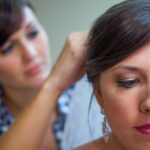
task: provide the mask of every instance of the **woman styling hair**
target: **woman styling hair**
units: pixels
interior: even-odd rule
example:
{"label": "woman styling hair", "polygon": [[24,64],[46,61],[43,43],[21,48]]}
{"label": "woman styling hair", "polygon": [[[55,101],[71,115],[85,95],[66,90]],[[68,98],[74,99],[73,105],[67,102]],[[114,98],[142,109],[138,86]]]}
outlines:
{"label": "woman styling hair", "polygon": [[[57,138],[57,128],[59,115],[57,106],[59,98],[65,89],[69,87],[75,81],[81,77],[83,73],[85,61],[84,43],[87,35],[87,33],[72,33],[68,38],[62,52],[52,70],[51,69],[49,45],[47,34],[35,15],[31,4],[25,0],[1,0],[0,3],[0,83],[1,87],[0,104],[0,150],[35,150],[39,149],[41,150],[58,149],[60,143],[56,143],[55,138],[61,140]],[[71,94],[67,90],[63,95],[69,102],[68,94]],[[63,128],[64,122],[61,122]],[[54,128],[56,132],[53,132]]]}

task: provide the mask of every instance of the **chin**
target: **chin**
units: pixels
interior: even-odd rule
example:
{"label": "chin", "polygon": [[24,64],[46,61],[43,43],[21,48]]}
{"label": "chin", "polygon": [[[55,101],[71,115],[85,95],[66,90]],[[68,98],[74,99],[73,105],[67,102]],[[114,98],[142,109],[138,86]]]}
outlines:
{"label": "chin", "polygon": [[127,147],[127,148],[133,150],[149,150],[150,148],[150,142],[149,141],[140,143],[139,141],[137,144],[137,140],[134,144],[133,142],[131,146],[131,143],[129,147],[129,143]]}
{"label": "chin", "polygon": [[49,75],[49,73],[50,72],[46,71],[45,72],[38,74],[29,78],[24,81],[24,85],[29,89],[35,90],[39,88],[41,87],[39,86],[43,86],[41,85],[45,82]]}
{"label": "chin", "polygon": [[28,81],[31,83],[29,84],[28,85],[28,86],[36,89],[36,88],[40,88],[40,86],[42,86],[46,80],[48,76],[44,76],[46,77],[38,78]]}

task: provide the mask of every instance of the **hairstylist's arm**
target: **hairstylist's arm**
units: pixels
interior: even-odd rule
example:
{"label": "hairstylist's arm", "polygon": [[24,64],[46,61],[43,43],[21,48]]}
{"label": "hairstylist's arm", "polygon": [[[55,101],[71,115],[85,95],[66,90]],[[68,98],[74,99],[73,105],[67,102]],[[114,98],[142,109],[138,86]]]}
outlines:
{"label": "hairstylist's arm", "polygon": [[85,63],[85,45],[86,41],[87,33],[71,33],[66,42],[65,46],[63,50],[55,64],[50,75],[37,94],[31,102],[17,118],[13,124],[9,129],[0,139],[0,150],[37,150],[39,149],[46,150],[42,142],[49,127],[49,123],[51,119],[54,109],[56,106],[57,101],[59,97],[63,91],[65,89],[83,75]]}
{"label": "hairstylist's arm", "polygon": [[87,45],[86,46],[86,41],[88,33],[86,32],[74,32],[76,33],[71,33],[68,37],[66,41],[66,43],[62,51],[62,52],[56,62],[56,63],[53,68],[51,75],[52,76],[55,78],[55,82],[59,90],[62,91],[65,89],[77,80],[81,78],[85,72],[85,53]]}

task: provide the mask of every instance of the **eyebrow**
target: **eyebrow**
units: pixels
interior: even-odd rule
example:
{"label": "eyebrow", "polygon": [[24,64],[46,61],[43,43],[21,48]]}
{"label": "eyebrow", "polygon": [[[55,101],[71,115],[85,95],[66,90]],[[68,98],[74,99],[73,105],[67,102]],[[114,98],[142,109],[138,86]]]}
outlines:
{"label": "eyebrow", "polygon": [[29,29],[33,27],[37,26],[37,23],[34,22],[30,20],[30,21],[26,23],[24,27],[27,29]]}
{"label": "eyebrow", "polygon": [[114,67],[113,66],[112,70],[123,69],[134,72],[141,72],[140,68],[133,66],[123,65],[119,65]]}
{"label": "eyebrow", "polygon": [[28,29],[30,29],[33,25],[33,23],[32,22],[28,22],[28,24],[26,24],[25,28]]}

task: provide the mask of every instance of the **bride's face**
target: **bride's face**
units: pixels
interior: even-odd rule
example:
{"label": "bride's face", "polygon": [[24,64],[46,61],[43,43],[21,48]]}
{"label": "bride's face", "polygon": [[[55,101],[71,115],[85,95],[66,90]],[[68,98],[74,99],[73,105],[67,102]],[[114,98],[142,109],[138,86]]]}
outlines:
{"label": "bride's face", "polygon": [[121,143],[121,146],[128,150],[150,150],[150,57],[150,44],[148,44],[138,50],[133,54],[127,58],[110,68],[103,72],[100,79],[99,84],[99,88],[96,93],[97,93],[97,98],[100,103],[104,109],[106,115],[110,125],[112,129],[113,140],[117,141],[117,143]]}

